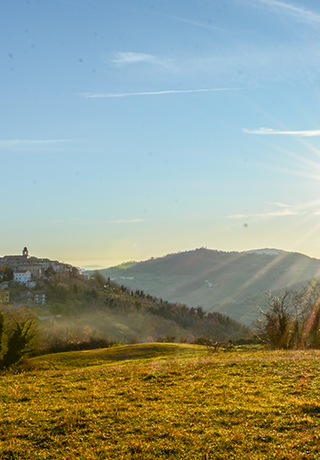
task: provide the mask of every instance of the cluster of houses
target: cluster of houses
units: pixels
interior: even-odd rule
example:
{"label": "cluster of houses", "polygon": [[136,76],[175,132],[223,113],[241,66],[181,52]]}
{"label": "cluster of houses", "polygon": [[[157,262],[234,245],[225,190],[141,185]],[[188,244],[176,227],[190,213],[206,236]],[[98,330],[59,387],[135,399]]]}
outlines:
{"label": "cluster of houses", "polygon": [[45,258],[30,257],[27,247],[23,248],[22,255],[8,255],[0,258],[0,269],[4,270],[7,266],[13,269],[13,281],[23,284],[28,284],[31,280],[36,280],[44,276],[45,276],[46,271],[51,267],[55,273],[71,273],[74,267],[72,265],[63,263]]}
{"label": "cluster of houses", "polygon": [[[9,293],[5,285],[7,283],[2,283],[5,271],[9,268],[13,274],[13,281],[32,289],[36,286],[39,279],[47,276],[48,270],[50,269],[52,273],[67,274],[71,274],[75,269],[78,275],[82,273],[70,264],[62,263],[58,261],[45,258],[39,258],[30,256],[27,247],[23,247],[22,255],[7,255],[3,257],[0,257],[0,305],[9,302]],[[45,298],[40,296],[39,299],[36,295],[34,301],[41,304],[45,303]]]}

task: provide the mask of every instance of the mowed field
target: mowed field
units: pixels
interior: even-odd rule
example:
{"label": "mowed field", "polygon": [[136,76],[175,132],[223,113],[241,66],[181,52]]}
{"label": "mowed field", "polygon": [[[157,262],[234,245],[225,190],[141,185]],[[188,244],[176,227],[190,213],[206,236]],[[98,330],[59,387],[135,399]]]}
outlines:
{"label": "mowed field", "polygon": [[0,376],[0,459],[184,459],[320,459],[320,351],[269,351],[252,348],[239,348],[210,352],[204,347],[182,344],[165,344],[157,343],[119,346],[104,350],[65,353],[43,356],[30,360],[37,367],[16,375],[10,374]]}

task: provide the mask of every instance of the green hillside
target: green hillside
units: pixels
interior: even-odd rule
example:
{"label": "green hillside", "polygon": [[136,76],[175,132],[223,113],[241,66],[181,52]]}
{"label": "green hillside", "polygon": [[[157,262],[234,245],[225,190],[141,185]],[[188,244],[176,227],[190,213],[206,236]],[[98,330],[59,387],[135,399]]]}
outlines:
{"label": "green hillside", "polygon": [[196,459],[210,460],[247,459],[253,460],[286,459],[294,460],[319,458],[320,452],[319,418],[320,408],[318,395],[320,390],[319,351],[270,351],[254,348],[238,348],[210,353],[203,347],[180,344],[141,344],[104,350],[48,355],[32,359],[21,374],[2,374],[0,381],[0,460],[63,459],[113,460]]}
{"label": "green hillside", "polygon": [[[207,313],[201,308],[189,308],[179,303],[172,303],[152,296],[141,290],[133,290],[102,277],[99,273],[95,273],[89,280],[77,275],[66,275],[52,274],[47,280],[40,280],[35,289],[41,289],[45,293],[47,301],[46,305],[37,305],[27,304],[27,311],[31,317],[38,319],[39,339],[40,344],[36,344],[36,350],[46,350],[54,352],[102,347],[115,342],[122,343],[151,342],[155,341],[170,342],[192,342],[203,336],[215,341],[225,342],[232,340],[247,338],[252,334],[249,328],[221,313]],[[10,296],[23,304],[25,287],[13,283],[10,287]],[[15,314],[16,308],[11,305],[3,308],[8,318]]]}
{"label": "green hillside", "polygon": [[193,308],[200,305],[207,311],[220,311],[245,324],[250,324],[257,316],[256,304],[262,301],[264,291],[273,291],[300,283],[320,275],[320,261],[301,254],[274,250],[266,250],[246,252],[230,252],[216,251],[203,248],[176,254],[171,254],[161,258],[153,259],[143,262],[126,264],[100,271],[105,277],[109,277],[133,289],[142,289],[152,295],[158,296],[171,302],[182,302]]}
{"label": "green hillside", "polygon": [[206,348],[189,344],[161,343],[151,343],[147,344],[124,345],[115,345],[110,348],[104,349],[87,350],[59,353],[50,354],[33,358],[33,362],[42,367],[52,369],[72,369],[101,366],[116,363],[141,360],[167,359],[181,357],[192,357],[206,352]]}

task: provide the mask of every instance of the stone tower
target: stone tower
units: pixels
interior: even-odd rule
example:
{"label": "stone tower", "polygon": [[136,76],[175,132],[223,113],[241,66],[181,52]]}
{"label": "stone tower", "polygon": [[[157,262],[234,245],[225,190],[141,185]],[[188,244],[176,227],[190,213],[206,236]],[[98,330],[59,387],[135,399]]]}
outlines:
{"label": "stone tower", "polygon": [[29,254],[27,247],[24,247],[24,248],[22,252],[23,256],[28,256]]}

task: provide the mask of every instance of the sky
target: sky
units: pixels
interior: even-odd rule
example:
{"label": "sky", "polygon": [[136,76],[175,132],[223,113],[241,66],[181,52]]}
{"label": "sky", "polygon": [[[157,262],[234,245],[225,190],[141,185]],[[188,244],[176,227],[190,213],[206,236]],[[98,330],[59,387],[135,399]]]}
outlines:
{"label": "sky", "polygon": [[0,255],[19,254],[26,245],[31,255],[55,259],[78,266],[109,267],[124,261],[141,260],[200,247],[230,251],[242,251],[266,247],[298,252],[320,259],[320,4],[314,0],[287,1],[275,0],[63,0],[14,0],[0,5],[0,115],[1,226]]}

